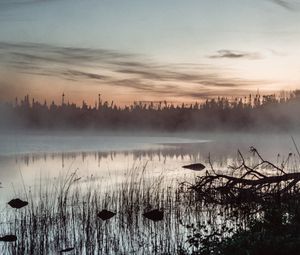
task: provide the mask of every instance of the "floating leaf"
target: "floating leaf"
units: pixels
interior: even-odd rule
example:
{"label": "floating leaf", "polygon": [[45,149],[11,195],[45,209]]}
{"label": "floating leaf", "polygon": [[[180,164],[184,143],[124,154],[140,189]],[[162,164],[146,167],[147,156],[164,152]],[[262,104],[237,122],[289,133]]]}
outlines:
{"label": "floating leaf", "polygon": [[163,220],[164,212],[157,209],[153,209],[155,210],[152,210],[143,214],[143,216],[147,218],[156,222],[156,221],[160,221]]}
{"label": "floating leaf", "polygon": [[20,200],[22,199],[16,198],[18,199],[13,199],[7,203],[13,208],[19,209],[21,208],[28,205],[28,202],[24,201]]}
{"label": "floating leaf", "polygon": [[200,171],[206,168],[205,167],[204,165],[200,163],[195,163],[197,164],[192,164],[183,166],[183,168],[197,171]]}
{"label": "floating leaf", "polygon": [[103,220],[107,220],[111,218],[117,214],[110,211],[104,209],[104,210],[101,211],[96,215]]}

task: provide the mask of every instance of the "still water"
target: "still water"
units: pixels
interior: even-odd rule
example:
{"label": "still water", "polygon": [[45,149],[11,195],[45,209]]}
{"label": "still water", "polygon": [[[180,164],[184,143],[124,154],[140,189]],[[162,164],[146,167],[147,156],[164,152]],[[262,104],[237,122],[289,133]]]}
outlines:
{"label": "still water", "polygon": [[[215,168],[219,170],[226,169],[228,165],[234,164],[237,159],[237,150],[240,149],[247,159],[251,161],[251,155],[248,151],[250,146],[255,146],[266,159],[278,163],[286,157],[289,152],[297,153],[290,134],[172,134],[130,135],[119,134],[115,135],[109,134],[49,133],[6,133],[0,135],[0,178],[2,189],[2,199],[7,199],[25,187],[32,187],[42,180],[66,175],[76,171],[82,182],[99,180],[103,183],[113,185],[117,182],[122,182],[127,172],[136,167],[141,169],[145,166],[149,176],[160,176],[180,182],[186,180],[190,181],[200,173],[181,168],[184,165],[197,162],[208,164],[209,155]],[[294,136],[296,142],[300,140],[300,136]]]}
{"label": "still water", "polygon": [[[1,183],[0,210],[1,216],[0,233],[14,233],[18,239],[18,243],[0,245],[0,254],[56,254],[63,248],[74,247],[73,254],[176,254],[181,247],[192,253],[194,248],[187,241],[190,235],[195,233],[188,226],[195,223],[196,229],[201,236],[223,231],[223,227],[237,229],[248,222],[241,217],[227,217],[227,210],[221,206],[200,204],[193,196],[178,190],[179,184],[184,181],[193,182],[197,176],[205,174],[205,170],[200,172],[183,169],[183,165],[199,162],[204,163],[209,170],[211,164],[216,171],[229,171],[228,165],[237,165],[240,161],[237,152],[238,148],[244,156],[245,161],[250,164],[257,160],[249,151],[249,146],[255,146],[264,158],[278,165],[283,163],[299,166],[299,159],[297,149],[289,134],[210,134],[206,133],[194,134],[152,134],[142,135],[114,134],[44,133],[8,133],[0,135],[0,179]],[[144,218],[143,213],[157,207],[164,211],[163,221],[153,222]],[[25,209],[15,210],[7,205],[7,201],[17,196],[30,202]],[[109,221],[99,221],[98,212],[106,208],[117,214]],[[76,181],[71,181],[69,186],[63,180],[76,171]],[[300,142],[300,136],[293,135],[295,143]],[[287,163],[288,153],[292,153]]]}

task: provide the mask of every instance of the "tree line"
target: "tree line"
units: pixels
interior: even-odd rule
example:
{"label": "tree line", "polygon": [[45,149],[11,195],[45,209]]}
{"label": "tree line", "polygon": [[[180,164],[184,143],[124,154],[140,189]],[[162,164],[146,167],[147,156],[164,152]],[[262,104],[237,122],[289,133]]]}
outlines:
{"label": "tree line", "polygon": [[265,95],[250,95],[246,97],[231,100],[225,97],[220,97],[206,100],[205,102],[199,103],[176,105],[172,103],[165,102],[134,102],[133,104],[122,107],[117,106],[114,102],[100,101],[92,107],[83,101],[81,106],[73,103],[65,103],[63,94],[61,104],[51,103],[49,106],[45,100],[44,104],[31,98],[27,95],[24,99],[20,100],[16,98],[15,102],[0,104],[1,121],[0,124],[1,128],[9,127],[13,127],[39,129],[82,129],[88,128],[98,130],[127,130],[131,131],[136,130],[151,131],[184,131],[241,130],[251,130],[258,129],[267,130],[271,129],[283,131],[300,128],[300,120],[299,116],[300,102],[300,90],[296,90],[287,95],[277,96],[275,94]]}

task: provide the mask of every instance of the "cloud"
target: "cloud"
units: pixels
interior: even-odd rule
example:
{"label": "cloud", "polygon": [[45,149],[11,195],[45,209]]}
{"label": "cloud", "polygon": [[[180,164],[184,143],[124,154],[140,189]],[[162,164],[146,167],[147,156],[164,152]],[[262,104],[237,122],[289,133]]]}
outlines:
{"label": "cloud", "polygon": [[[128,90],[134,94],[152,96],[160,96],[189,97],[193,100],[200,96],[209,96],[226,94],[225,91],[230,91],[230,93],[235,93],[230,89],[240,90],[251,87],[257,88],[263,81],[247,80],[232,76],[226,70],[203,64],[191,64],[187,63],[175,64],[166,64],[157,62],[145,56],[105,49],[80,48],[62,47],[53,45],[29,43],[17,44],[0,42],[0,66],[13,72],[36,76],[46,76],[58,78],[64,80],[77,82],[74,86],[82,85],[87,86],[92,85],[96,85],[114,88],[116,87]],[[239,53],[231,51],[220,51],[212,58],[250,58],[251,53]]]}
{"label": "cloud", "polygon": [[[223,97],[230,97],[228,98],[237,97],[244,97],[244,96],[254,92],[256,92],[252,90],[242,89],[227,90],[229,89],[218,90],[218,94],[216,94],[216,91],[212,89],[205,89],[207,90],[197,91],[185,91],[184,93],[184,97],[197,98],[204,98],[202,99],[212,98],[216,97],[216,95],[219,95]],[[173,93],[174,96],[179,96],[181,95],[177,93]]]}
{"label": "cloud", "polygon": [[291,0],[268,0],[270,1],[277,5],[286,9],[287,10],[291,11],[295,10],[295,1]]}
{"label": "cloud", "polygon": [[293,9],[292,8],[291,4],[287,1],[283,0],[271,0],[272,2],[280,6],[289,10]]}
{"label": "cloud", "polygon": [[248,52],[239,51],[225,50],[218,50],[216,54],[209,56],[209,58],[216,59],[221,58],[238,59],[244,58],[249,59],[257,59],[261,58],[260,54],[256,53]]}
{"label": "cloud", "polygon": [[104,80],[109,77],[106,76],[97,74],[86,72],[79,71],[75,70],[68,70],[65,72],[61,74],[64,74],[68,76],[74,76],[75,78],[78,77],[93,79],[100,80]]}
{"label": "cloud", "polygon": [[[31,7],[31,6],[39,4],[43,5],[48,4],[55,1],[62,1],[60,0],[0,0],[0,13],[8,10],[13,10],[27,6]],[[3,15],[3,13],[0,16],[0,20],[3,21],[11,20],[12,17],[9,15],[10,16]],[[14,21],[18,20],[19,21],[24,21],[18,17],[14,17]]]}
{"label": "cloud", "polygon": [[43,3],[51,1],[56,1],[54,0],[0,0],[0,5],[21,5],[35,3],[41,2]]}

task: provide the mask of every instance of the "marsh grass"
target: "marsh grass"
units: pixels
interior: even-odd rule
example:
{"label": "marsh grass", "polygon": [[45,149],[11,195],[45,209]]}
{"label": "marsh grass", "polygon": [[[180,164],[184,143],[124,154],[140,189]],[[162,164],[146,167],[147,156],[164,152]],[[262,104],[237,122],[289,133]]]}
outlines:
{"label": "marsh grass", "polygon": [[[259,224],[265,220],[265,216],[274,206],[278,211],[278,201],[272,201],[268,204],[264,203],[264,211],[256,200],[240,204],[210,202],[204,197],[210,193],[200,193],[181,179],[179,184],[175,176],[171,177],[163,174],[159,175],[150,171],[146,165],[133,166],[120,180],[109,180],[98,178],[94,176],[81,180],[76,171],[69,171],[55,179],[38,179],[36,184],[31,188],[21,187],[18,197],[29,202],[29,205],[18,210],[7,207],[2,216],[0,231],[0,235],[15,234],[18,239],[15,243],[0,243],[0,254],[60,254],[61,249],[74,248],[68,254],[176,254],[184,255],[197,254],[223,254],[224,249],[233,245],[246,241],[253,222]],[[143,213],[155,209],[164,210],[164,216],[162,221],[155,222],[143,217]],[[117,214],[110,219],[103,221],[96,214],[105,209]],[[279,215],[284,216],[291,214],[291,209],[284,208]],[[195,183],[208,174],[204,172],[196,175]],[[295,210],[293,219],[299,218],[298,205],[291,208]],[[271,169],[261,168],[261,172],[268,173]],[[241,232],[246,238],[239,239]],[[291,207],[290,202],[283,205]],[[219,181],[219,185],[223,185],[223,181]],[[219,253],[221,246],[225,248]]]}
{"label": "marsh grass", "polygon": [[[188,250],[187,237],[188,231],[185,223],[203,221],[201,204],[194,203],[194,196],[178,189],[178,183],[173,179],[166,180],[163,176],[153,177],[146,170],[146,166],[132,168],[126,175],[124,181],[111,185],[101,182],[86,182],[79,179],[75,171],[54,180],[41,180],[31,189],[22,190],[19,196],[29,201],[29,205],[19,210],[8,208],[2,217],[3,224],[0,225],[0,234],[12,233],[16,235],[18,239],[15,243],[0,244],[0,254],[60,254],[60,250],[75,247],[67,254],[178,254],[183,249]],[[152,209],[159,209],[164,211],[164,219],[158,222],[154,222],[142,216],[143,213]],[[106,221],[101,220],[96,214],[104,208],[116,213],[114,217]]]}

